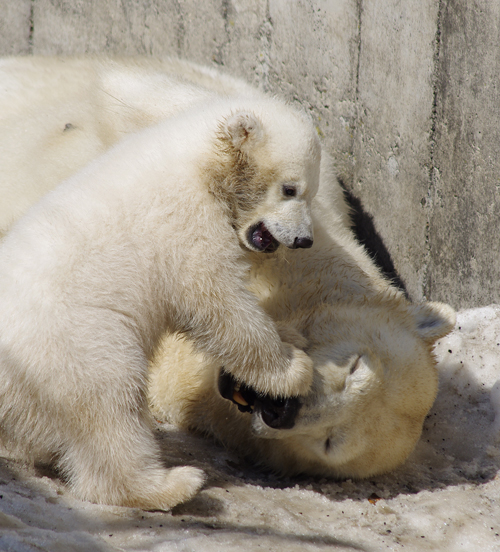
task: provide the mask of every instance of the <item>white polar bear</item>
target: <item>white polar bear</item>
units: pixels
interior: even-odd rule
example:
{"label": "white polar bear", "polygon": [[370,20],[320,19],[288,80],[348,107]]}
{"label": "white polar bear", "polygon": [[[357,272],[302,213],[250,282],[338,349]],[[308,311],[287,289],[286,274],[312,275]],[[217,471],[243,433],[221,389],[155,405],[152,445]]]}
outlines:
{"label": "white polar bear", "polygon": [[281,341],[274,324],[244,285],[248,268],[243,251],[272,252],[281,244],[291,248],[310,247],[313,239],[310,206],[318,187],[320,149],[314,129],[304,116],[276,100],[226,99],[216,98],[126,139],[45,197],[12,227],[0,247],[0,412],[2,437],[12,446],[39,458],[51,455],[77,495],[90,501],[165,510],[193,495],[204,479],[195,468],[164,469],[148,422],[147,393],[147,365],[163,333],[179,332],[191,338],[200,350],[218,359],[227,372],[262,392],[285,396],[306,393],[312,381],[312,363],[303,351]]}
{"label": "white polar bear", "polygon": [[[435,302],[413,305],[383,277],[345,223],[345,209],[335,187],[332,170],[323,160],[319,191],[313,201],[314,247],[291,255],[284,249],[280,255],[260,256],[250,253],[252,267],[249,288],[260,300],[262,307],[278,324],[282,338],[303,348],[314,361],[314,378],[312,388],[290,411],[289,404],[257,396],[251,390],[243,389],[236,393],[234,387],[221,391],[236,404],[222,398],[219,389],[220,363],[195,351],[188,341],[170,335],[164,339],[154,358],[150,373],[150,404],[157,419],[170,421],[186,429],[213,436],[225,445],[257,463],[283,474],[311,474],[334,477],[364,478],[392,470],[405,461],[420,437],[422,426],[437,393],[438,378],[433,350],[434,343],[453,329],[456,315],[450,306]],[[237,410],[253,410],[252,415]]]}
{"label": "white polar bear", "polygon": [[[418,439],[423,420],[435,397],[437,379],[432,347],[436,339],[450,331],[454,323],[453,309],[436,303],[413,306],[385,280],[352,235],[342,194],[327,156],[322,153],[319,191],[312,204],[315,233],[314,248],[288,253],[285,249],[269,255],[247,254],[252,267],[250,287],[272,318],[285,324],[279,329],[284,339],[306,347],[314,362],[314,388],[301,402],[290,429],[276,431],[263,421],[262,408],[278,413],[276,404],[268,401],[254,406],[255,414],[240,413],[235,405],[221,397],[216,387],[221,363],[195,351],[189,341],[172,336],[166,338],[157,352],[151,373],[150,396],[155,415],[215,436],[229,446],[280,472],[301,472],[350,477],[365,477],[391,469],[404,461]],[[0,194],[10,200],[0,204],[0,234],[38,197],[104,151],[120,137],[218,95],[260,98],[264,96],[243,82],[185,61],[140,59],[134,60],[35,58],[14,58],[0,61],[0,147],[10,154],[1,158]]]}
{"label": "white polar bear", "polygon": [[266,97],[243,82],[188,62],[168,58],[164,60],[144,58],[107,59],[31,57],[0,58],[0,195],[0,237],[8,231],[9,226],[43,195],[107,150],[124,136],[154,124],[167,117],[216,97],[243,95],[257,99]]}

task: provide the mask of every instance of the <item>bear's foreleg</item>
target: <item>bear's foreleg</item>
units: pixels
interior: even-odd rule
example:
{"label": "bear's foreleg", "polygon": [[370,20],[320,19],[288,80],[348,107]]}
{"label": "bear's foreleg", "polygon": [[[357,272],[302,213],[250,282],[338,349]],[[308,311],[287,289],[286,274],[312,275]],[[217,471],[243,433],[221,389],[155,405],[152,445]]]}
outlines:
{"label": "bear's foreleg", "polygon": [[[186,324],[189,328],[186,332],[199,349],[219,360],[226,371],[230,373],[238,380],[252,387],[259,392],[276,397],[288,397],[306,394],[312,382],[313,368],[312,360],[304,351],[291,344],[281,340],[277,327],[271,318],[262,310],[255,297],[243,286],[244,278],[229,278],[238,275],[238,271],[220,267],[220,271],[215,275],[207,288],[210,289],[210,299],[198,304],[196,309],[190,309],[190,319]],[[300,347],[305,340],[296,340],[294,335],[294,343]]]}

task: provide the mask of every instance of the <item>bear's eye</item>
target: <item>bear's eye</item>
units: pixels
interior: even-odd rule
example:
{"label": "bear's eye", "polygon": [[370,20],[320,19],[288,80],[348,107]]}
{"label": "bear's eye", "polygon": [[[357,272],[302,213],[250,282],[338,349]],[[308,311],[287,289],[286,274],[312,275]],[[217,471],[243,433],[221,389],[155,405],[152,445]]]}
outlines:
{"label": "bear's eye", "polygon": [[359,366],[360,361],[361,359],[361,355],[355,359],[354,363],[351,367],[349,371],[350,375],[352,375],[356,370]]}
{"label": "bear's eye", "polygon": [[283,185],[283,195],[289,197],[295,197],[297,193],[296,186],[290,184],[287,184]]}

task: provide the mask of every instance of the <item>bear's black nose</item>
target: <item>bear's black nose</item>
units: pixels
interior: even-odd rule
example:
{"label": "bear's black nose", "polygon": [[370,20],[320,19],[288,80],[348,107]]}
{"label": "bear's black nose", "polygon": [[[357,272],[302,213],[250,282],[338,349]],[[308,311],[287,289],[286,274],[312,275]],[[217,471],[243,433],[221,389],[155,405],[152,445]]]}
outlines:
{"label": "bear's black nose", "polygon": [[310,248],[313,244],[313,240],[309,238],[305,237],[296,237],[294,241],[293,248]]}
{"label": "bear's black nose", "polygon": [[297,415],[301,406],[300,400],[296,397],[273,399],[269,397],[262,397],[257,396],[255,404],[255,410],[260,413],[265,424],[274,429],[290,429],[294,427]]}

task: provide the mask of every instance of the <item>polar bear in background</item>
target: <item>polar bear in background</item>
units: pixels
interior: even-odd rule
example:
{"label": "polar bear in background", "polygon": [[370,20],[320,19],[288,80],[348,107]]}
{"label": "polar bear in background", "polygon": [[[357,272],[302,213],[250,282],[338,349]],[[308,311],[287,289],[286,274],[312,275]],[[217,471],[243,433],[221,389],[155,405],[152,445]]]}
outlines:
{"label": "polar bear in background", "polygon": [[[265,421],[281,415],[279,403],[256,398],[243,389],[243,402],[253,402],[254,415],[237,411],[246,408],[236,394],[238,406],[221,397],[218,388],[220,362],[194,350],[191,343],[173,336],[165,338],[155,357],[151,372],[150,399],[156,416],[214,436],[232,448],[276,470],[289,473],[321,473],[332,476],[365,477],[388,470],[403,462],[419,438],[422,422],[436,395],[437,377],[432,350],[434,341],[451,330],[455,321],[452,308],[436,303],[413,306],[386,281],[350,231],[347,209],[327,155],[322,154],[319,190],[311,205],[315,232],[314,247],[289,253],[283,248],[267,255],[246,253],[251,266],[250,289],[259,297],[262,306],[278,324],[282,338],[305,348],[314,361],[314,387],[288,419],[291,429],[273,429]],[[0,193],[11,200],[0,204],[0,231],[5,230],[29,205],[126,134],[191,107],[215,95],[265,97],[261,93],[238,80],[185,61],[140,58],[131,60],[36,58],[11,58],[0,62],[0,135],[0,146],[10,153],[1,159]]]}
{"label": "polar bear in background", "polygon": [[242,81],[220,74],[214,70],[174,59],[159,60],[146,58],[104,59],[31,57],[0,58],[0,191],[2,199],[0,203],[0,237],[5,234],[10,225],[47,192],[108,149],[123,137],[216,96],[241,95],[262,98],[266,97]]}
{"label": "polar bear in background", "polygon": [[196,468],[177,468],[169,471],[162,467],[159,450],[148,424],[147,388],[148,364],[163,334],[177,332],[189,337],[198,348],[218,360],[228,374],[264,394],[287,397],[307,393],[312,381],[312,362],[303,351],[281,341],[275,325],[244,285],[249,268],[244,251],[274,252],[280,244],[293,249],[312,246],[311,202],[318,188],[321,151],[315,130],[304,116],[275,99],[215,98],[129,137],[41,199],[10,230],[0,246],[0,418],[2,437],[10,446],[37,459],[51,456],[78,497],[95,502],[165,510],[193,496],[204,479]]}

